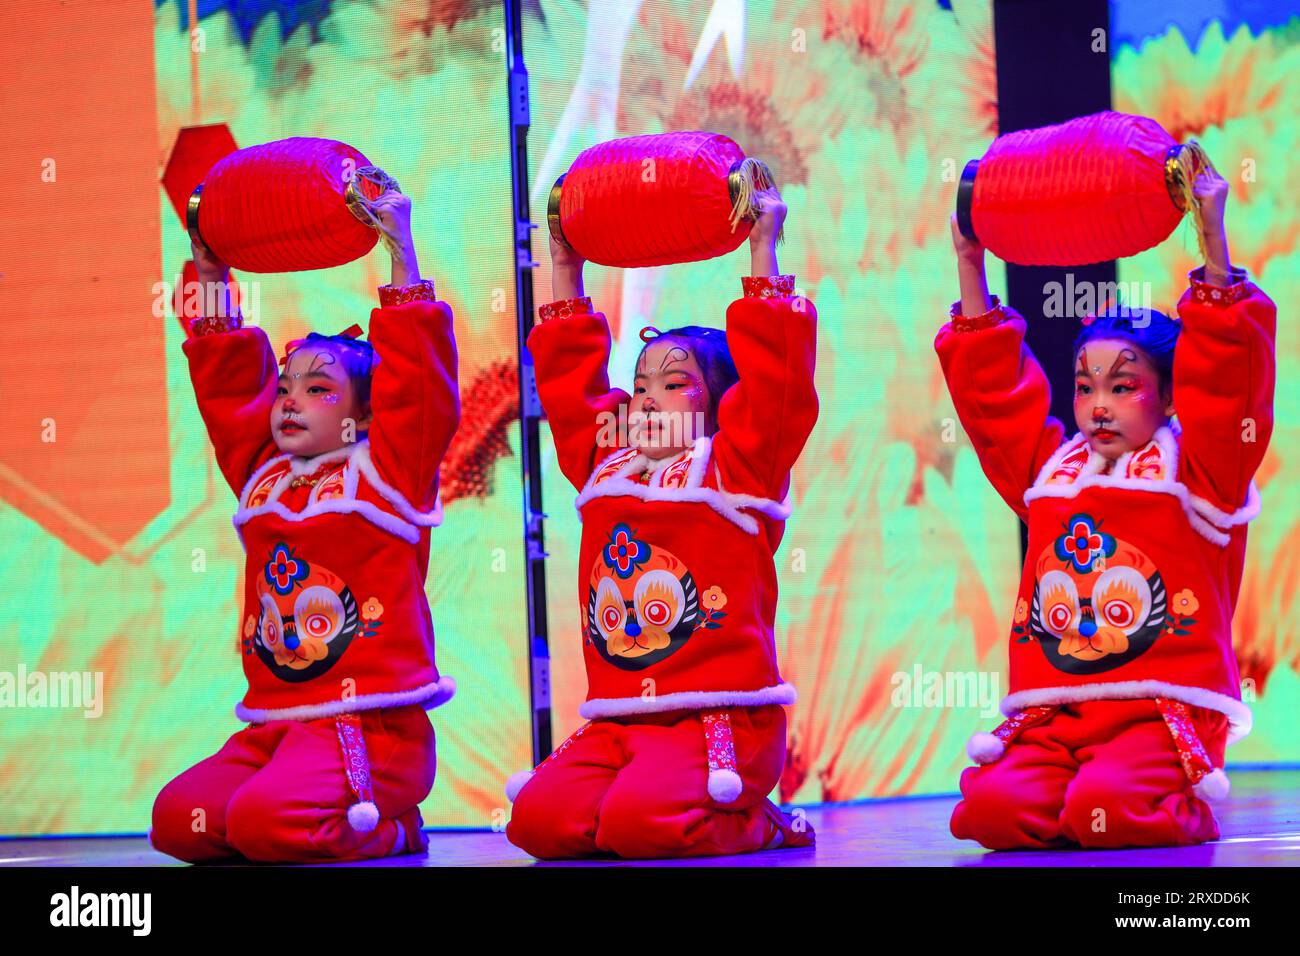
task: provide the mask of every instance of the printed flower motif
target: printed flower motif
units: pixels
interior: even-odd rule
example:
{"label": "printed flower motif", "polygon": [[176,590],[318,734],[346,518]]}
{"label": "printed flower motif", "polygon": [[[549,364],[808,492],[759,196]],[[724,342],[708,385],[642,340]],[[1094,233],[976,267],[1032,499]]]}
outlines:
{"label": "printed flower motif", "polygon": [[384,609],[381,603],[375,598],[371,597],[364,602],[361,609],[361,615],[364,620],[371,621],[378,619],[383,613]]}
{"label": "printed flower motif", "polygon": [[1190,589],[1185,589],[1173,595],[1170,604],[1171,609],[1177,613],[1186,616],[1194,614],[1199,608],[1199,602]]}
{"label": "printed flower motif", "polygon": [[644,562],[649,558],[650,550],[646,544],[634,537],[634,532],[625,524],[620,523],[611,531],[610,541],[604,548],[602,553],[605,564],[621,578],[628,578],[635,572],[637,565]]}
{"label": "printed flower motif", "polygon": [[716,586],[712,586],[702,593],[700,598],[702,606],[710,610],[720,610],[726,606],[727,602],[727,597],[720,587]]}
{"label": "printed flower motif", "polygon": [[247,638],[251,637],[256,627],[256,616],[249,614],[245,621],[243,628],[243,636]]}
{"label": "printed flower motif", "polygon": [[1014,614],[1014,623],[1018,625],[1023,623],[1027,618],[1029,609],[1028,603],[1025,598],[1020,598],[1017,603]]}
{"label": "printed flower motif", "polygon": [[284,595],[291,593],[295,584],[307,577],[310,572],[309,563],[293,556],[291,550],[287,544],[280,542],[273,548],[271,556],[264,568],[265,581],[279,594]]}
{"label": "printed flower motif", "polygon": [[1077,573],[1090,573],[1093,569],[1093,563],[1096,558],[1110,555],[1115,552],[1116,544],[1114,537],[1097,530],[1097,524],[1091,516],[1086,514],[1078,514],[1071,517],[1066,524],[1067,532],[1055,540],[1055,552],[1058,558],[1071,561]]}

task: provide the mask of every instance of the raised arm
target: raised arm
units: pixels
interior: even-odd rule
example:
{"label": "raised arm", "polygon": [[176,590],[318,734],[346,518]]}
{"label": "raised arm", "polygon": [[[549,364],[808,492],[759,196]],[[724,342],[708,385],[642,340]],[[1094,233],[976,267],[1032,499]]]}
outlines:
{"label": "raised arm", "polygon": [[1209,169],[1198,177],[1194,190],[1200,205],[1206,265],[1191,272],[1189,285],[1177,307],[1183,325],[1175,351],[1173,371],[1174,405],[1181,428],[1182,479],[1194,493],[1229,515],[1246,504],[1249,485],[1264,456],[1272,432],[1275,377],[1276,304],[1248,279],[1244,270],[1232,267],[1224,227],[1224,210],[1229,185]]}
{"label": "raised arm", "polygon": [[781,501],[788,488],[790,473],[815,425],[819,405],[814,383],[817,312],[810,300],[794,294],[795,276],[780,274],[776,251],[788,210],[774,184],[766,180],[754,199],[758,216],[749,233],[750,275],[742,279],[743,297],[730,304],[726,317],[727,344],[740,379],[720,399],[717,415],[718,430],[713,439],[714,456],[722,472],[724,486],[729,490]]}
{"label": "raised arm", "polygon": [[609,426],[611,419],[617,424],[620,407],[626,415],[632,397],[626,391],[609,387],[608,370],[612,337],[605,315],[593,311],[590,298],[584,295],[582,276],[584,261],[579,254],[551,236],[550,242],[553,301],[539,308],[539,323],[531,330],[526,344],[533,361],[538,393],[555,443],[559,466],[575,488],[581,490],[597,465],[621,445],[622,428]]}
{"label": "raised arm", "polygon": [[794,294],[794,275],[756,275],[742,279],[744,295],[728,307],[726,321],[728,347],[740,378],[721,399],[717,411],[718,429],[713,441],[714,455],[721,469],[726,490],[779,500],[786,494],[790,473],[817,421],[819,405],[814,382],[817,312],[810,300]]}
{"label": "raised arm", "polygon": [[625,390],[609,387],[608,370],[612,336],[604,314],[593,311],[589,296],[557,301],[541,306],[538,323],[529,334],[526,344],[534,363],[538,392],[554,440],[561,472],[580,491],[598,463],[620,446],[621,430],[617,426],[620,408],[627,409],[632,398]]}
{"label": "raised arm", "polygon": [[983,263],[984,249],[961,235],[953,225],[962,298],[950,311],[950,320],[941,327],[934,343],[954,408],[975,449],[984,472],[1001,497],[1025,521],[1029,513],[1022,497],[1052,453],[1060,447],[1066,433],[1062,423],[1049,415],[1050,387],[1046,376],[1024,342],[1025,324],[1023,318],[988,294]]}
{"label": "raised arm", "polygon": [[380,476],[422,511],[432,510],[438,491],[439,467],[459,424],[458,358],[454,336],[453,312],[446,302],[436,300],[432,281],[423,280],[401,286],[390,285],[379,288],[381,307],[372,311],[368,336],[380,360],[372,373],[371,402],[372,418],[368,432],[372,459]]}
{"label": "raised arm", "polygon": [[191,336],[182,343],[199,408],[223,476],[237,496],[254,470],[277,453],[270,425],[270,413],[276,394],[279,369],[267,336],[260,327],[243,327],[240,315],[229,303],[229,268],[196,243],[192,249],[202,287],[214,295],[205,297],[204,315],[191,321]]}
{"label": "raised arm", "polygon": [[381,307],[372,311],[368,337],[379,359],[372,373],[370,401],[371,420],[368,431],[372,459],[381,478],[401,492],[420,511],[432,511],[437,497],[440,464],[459,424],[458,358],[454,336],[453,312],[447,303],[436,300],[434,282],[421,278],[411,227],[412,198],[391,188],[373,200],[362,203],[391,256],[391,283],[378,289]]}

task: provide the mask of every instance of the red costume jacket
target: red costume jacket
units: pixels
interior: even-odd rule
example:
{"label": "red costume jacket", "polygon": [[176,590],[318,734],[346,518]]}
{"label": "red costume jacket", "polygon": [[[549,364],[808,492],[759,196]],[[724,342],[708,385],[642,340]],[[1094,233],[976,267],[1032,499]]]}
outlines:
{"label": "red costume jacket", "polygon": [[[334,452],[308,459],[277,453],[269,422],[280,369],[264,330],[252,327],[198,334],[183,343],[200,410],[223,475],[240,500],[234,520],[246,553],[240,648],[249,691],[235,710],[240,720],[312,719],[375,708],[420,703],[429,710],[454,694],[455,682],[436,671],[431,616],[424,589],[429,560],[430,530],[442,519],[437,492],[438,466],[458,423],[459,405],[452,311],[425,285],[380,289],[381,308],[371,311],[370,340],[380,359],[372,374],[371,403],[373,418],[367,437]],[[199,319],[195,331],[202,333],[212,321]]]}
{"label": "red costume jacket", "polygon": [[588,719],[629,714],[795,702],[795,689],[779,677],[773,630],[777,591],[774,557],[784,531],[790,474],[817,417],[814,381],[816,311],[807,299],[793,295],[794,276],[746,278],[745,296],[728,307],[726,325],[729,348],[741,379],[719,401],[717,433],[675,457],[657,462],[599,436],[632,398],[622,389],[610,389],[607,372],[612,337],[606,319],[584,298],[545,305],[527,343],[535,361],[539,394],[554,436],[560,469],[580,493],[576,503],[583,525],[579,557],[578,606],[590,692],[579,712]]}
{"label": "red costume jacket", "polygon": [[1048,380],[1023,342],[1025,322],[1010,309],[996,305],[989,322],[963,331],[948,322],[934,342],[957,413],[993,486],[1029,527],[1029,545],[1010,636],[1010,691],[1001,708],[1009,716],[1030,707],[1095,699],[1167,698],[1221,712],[1230,719],[1229,742],[1248,734],[1252,717],[1241,696],[1230,628],[1243,570],[1247,522],[1259,512],[1259,497],[1252,478],[1264,455],[1272,429],[1276,307],[1242,272],[1227,289],[1208,285],[1196,274],[1177,307],[1182,324],[1172,372],[1176,421],[1159,429],[1147,446],[1119,457],[1112,465],[1090,449],[1083,433],[1063,442],[1064,425],[1047,414],[1050,400]]}

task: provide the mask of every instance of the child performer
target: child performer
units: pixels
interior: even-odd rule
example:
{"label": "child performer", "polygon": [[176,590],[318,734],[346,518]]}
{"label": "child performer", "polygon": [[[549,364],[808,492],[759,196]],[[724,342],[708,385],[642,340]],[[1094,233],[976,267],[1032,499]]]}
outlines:
{"label": "child performer", "polygon": [[1113,310],[1086,321],[1075,347],[1075,437],[1063,442],[1064,425],[1048,416],[1049,382],[1023,343],[1025,322],[987,293],[982,248],[954,231],[962,299],[934,343],[956,410],[995,489],[1029,526],[1029,544],[1010,639],[1010,693],[1001,704],[1007,720],[992,733],[976,734],[967,750],[978,766],[964,770],[950,832],[993,849],[1190,845],[1218,838],[1217,821],[1205,800],[1227,794],[1224,747],[1249,732],[1251,713],[1242,702],[1230,631],[1246,548],[1246,524],[1260,509],[1252,477],[1263,458],[1272,427],[1276,306],[1230,262],[1223,222],[1228,184],[1209,168],[1193,184],[1201,212],[1205,265],[1192,272],[1175,320],[1152,310]]}
{"label": "child performer", "polygon": [[234,857],[270,862],[359,860],[427,850],[418,804],[430,793],[435,773],[435,737],[426,711],[450,699],[456,685],[435,668],[430,612],[424,589],[432,528],[441,521],[437,495],[438,464],[458,424],[459,406],[452,311],[420,274],[410,231],[410,198],[390,190],[368,204],[392,257],[392,284],[378,288],[381,306],[371,314],[371,342],[357,338],[360,328],[290,342],[278,363],[262,328],[245,327],[228,305],[228,267],[197,243],[193,254],[204,288],[221,287],[221,307],[192,322],[193,336],[183,343],[199,405],[222,473],[240,498],[234,522],[246,551],[241,656],[249,690],[235,714],[252,725],[232,736],[219,752],[174,778],[155,799],[151,840],[158,850],[192,863]]}
{"label": "child performer", "polygon": [[[772,187],[759,194],[762,212],[750,235],[753,276],[743,278],[744,296],[728,307],[726,332],[694,326],[643,332],[632,397],[608,383],[611,330],[582,291],[582,257],[552,239],[554,296],[527,340],[562,471],[575,486],[583,525],[578,593],[589,694],[579,713],[590,720],[532,773],[515,776],[506,790],[515,804],[506,835],[515,845],[542,859],[612,854],[627,858],[687,857],[813,845],[813,832],[767,800],[783,768],[786,746],[785,710],[796,693],[778,674],[773,633],[777,586],[773,557],[783,535],[791,470],[813,427],[818,407],[813,383],[816,313],[809,300],[794,295],[794,276],[778,274],[775,246],[787,209]],[[619,441],[613,423],[627,413],[629,441]]]}

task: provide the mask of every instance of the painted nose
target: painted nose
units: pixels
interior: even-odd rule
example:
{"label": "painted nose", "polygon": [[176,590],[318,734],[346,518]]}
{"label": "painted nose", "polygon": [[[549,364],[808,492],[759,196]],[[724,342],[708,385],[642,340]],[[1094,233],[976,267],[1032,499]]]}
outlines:
{"label": "painted nose", "polygon": [[1106,419],[1108,416],[1108,409],[1101,407],[1095,407],[1092,414],[1092,419],[1097,420]]}
{"label": "painted nose", "polygon": [[1092,618],[1085,618],[1080,622],[1079,631],[1083,637],[1090,638],[1097,630],[1097,626],[1095,622]]}
{"label": "painted nose", "polygon": [[635,619],[632,619],[627,622],[625,629],[625,633],[630,637],[636,638],[641,632],[641,628]]}
{"label": "painted nose", "polygon": [[284,644],[287,649],[292,650],[296,649],[300,643],[296,633],[290,632],[284,636]]}

